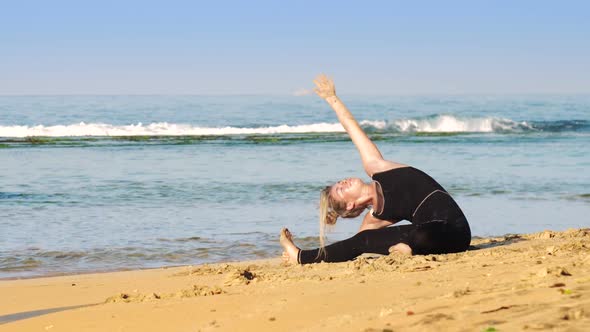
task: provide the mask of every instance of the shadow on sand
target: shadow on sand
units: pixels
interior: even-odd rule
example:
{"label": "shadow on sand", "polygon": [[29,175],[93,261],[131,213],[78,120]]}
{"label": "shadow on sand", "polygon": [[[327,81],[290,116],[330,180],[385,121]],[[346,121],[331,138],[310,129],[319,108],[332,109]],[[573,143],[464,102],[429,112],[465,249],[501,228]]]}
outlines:
{"label": "shadow on sand", "polygon": [[475,245],[471,245],[468,250],[469,251],[492,248],[508,245],[527,240],[516,234],[509,234],[499,238],[484,238],[474,237],[471,242],[478,242],[478,240],[485,240],[486,242],[479,243]]}
{"label": "shadow on sand", "polygon": [[0,325],[7,323],[39,316],[52,313],[68,310],[98,305],[99,303],[95,303],[93,304],[89,304],[69,306],[60,307],[30,311],[11,314],[0,316]]}

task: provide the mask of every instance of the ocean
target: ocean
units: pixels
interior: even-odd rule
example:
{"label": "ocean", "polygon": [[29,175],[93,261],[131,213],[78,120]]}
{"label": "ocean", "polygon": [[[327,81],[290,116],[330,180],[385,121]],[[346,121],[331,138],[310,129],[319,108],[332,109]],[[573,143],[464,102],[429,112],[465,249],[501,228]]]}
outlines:
{"label": "ocean", "polygon": [[[277,238],[282,227],[289,227],[299,245],[306,248],[318,246],[318,199],[321,188],[343,178],[354,176],[368,180],[357,152],[327,104],[315,96],[0,96],[0,278],[11,278],[182,265],[276,257],[282,253]],[[343,100],[387,159],[409,164],[430,174],[452,194],[468,217],[474,237],[590,226],[590,95],[474,96],[340,96]],[[340,219],[328,236],[328,243],[354,235],[362,219]]]}

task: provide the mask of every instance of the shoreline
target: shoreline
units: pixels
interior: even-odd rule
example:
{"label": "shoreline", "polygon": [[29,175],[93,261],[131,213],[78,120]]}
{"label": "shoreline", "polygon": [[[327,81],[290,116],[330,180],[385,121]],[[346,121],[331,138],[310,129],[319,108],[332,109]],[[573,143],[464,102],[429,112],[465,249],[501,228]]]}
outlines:
{"label": "shoreline", "polygon": [[40,279],[62,277],[106,274],[113,273],[137,271],[143,271],[180,268],[187,267],[194,267],[206,265],[232,264],[249,263],[273,260],[277,258],[263,258],[259,259],[255,259],[240,261],[225,261],[195,264],[170,265],[166,265],[155,267],[133,268],[123,269],[105,270],[101,269],[93,270],[83,270],[76,272],[69,273],[67,272],[59,273],[61,272],[52,273],[44,275],[26,276],[20,277],[0,277],[0,282],[5,281]]}
{"label": "shoreline", "polygon": [[[175,268],[181,267],[222,264],[234,264],[272,260],[280,256],[278,253],[274,258],[265,258],[242,260],[233,260],[209,262],[194,264],[186,264],[166,265],[151,267],[135,267],[131,268],[109,269],[82,270],[70,272],[50,272],[46,274],[42,274],[29,276],[3,277],[0,277],[0,281],[23,280],[47,278],[93,274],[98,274],[113,273],[131,271],[138,271]],[[475,250],[473,242],[478,243],[485,240],[503,238],[522,235],[524,234],[512,233],[507,233],[503,235],[491,236],[472,236],[469,250]],[[549,231],[552,232],[565,232],[563,231],[544,230],[543,232]]]}
{"label": "shoreline", "polygon": [[359,331],[453,330],[478,331],[494,328],[498,331],[551,329],[555,330],[582,331],[590,329],[590,229],[571,229],[560,232],[547,231],[530,234],[518,234],[471,240],[477,249],[455,254],[415,256],[388,256],[364,255],[351,262],[284,266],[280,258],[147,269],[0,280],[0,291],[3,299],[0,305],[0,331],[102,331],[106,330],[141,331],[181,330],[206,331],[258,330],[262,331],[291,330],[321,331],[326,330]]}

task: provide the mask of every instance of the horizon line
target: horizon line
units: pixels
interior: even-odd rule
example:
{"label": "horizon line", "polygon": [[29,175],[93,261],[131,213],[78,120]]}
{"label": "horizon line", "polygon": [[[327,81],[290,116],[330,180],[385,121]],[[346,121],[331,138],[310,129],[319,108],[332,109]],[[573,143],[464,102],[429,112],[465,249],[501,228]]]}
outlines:
{"label": "horizon line", "polygon": [[[320,98],[313,94],[299,95],[291,93],[278,93],[273,93],[10,93],[8,94],[0,93],[0,97],[80,97],[89,96],[122,97],[173,96],[212,97],[220,97],[224,96],[231,97],[256,97],[271,96],[282,97],[305,98]],[[352,96],[398,97],[425,96],[559,96],[590,96],[590,91],[585,92],[427,92],[405,93],[351,93],[337,94],[341,97]]]}

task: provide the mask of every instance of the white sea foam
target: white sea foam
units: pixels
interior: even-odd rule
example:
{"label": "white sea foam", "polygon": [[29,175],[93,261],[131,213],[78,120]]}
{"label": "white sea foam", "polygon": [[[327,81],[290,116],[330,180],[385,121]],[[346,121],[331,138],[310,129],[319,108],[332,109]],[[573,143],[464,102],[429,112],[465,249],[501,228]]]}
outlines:
{"label": "white sea foam", "polygon": [[326,132],[340,132],[344,131],[342,127],[339,123],[319,123],[307,125],[293,126],[286,125],[252,128],[226,127],[202,127],[183,124],[178,124],[162,122],[145,125],[141,123],[128,125],[118,126],[100,123],[91,123],[87,124],[83,122],[77,124],[49,126],[38,125],[36,126],[0,126],[0,137],[25,137],[34,136],[57,137],[100,136],[197,136],[220,135],[259,134],[303,133]]}
{"label": "white sea foam", "polygon": [[[203,127],[186,124],[179,124],[163,122],[147,124],[116,125],[100,123],[86,123],[82,122],[77,124],[46,126],[42,125],[30,126],[0,126],[0,137],[27,137],[34,136],[57,137],[108,136],[190,136],[272,134],[322,133],[335,132],[344,132],[343,127],[338,123],[318,123],[303,125],[284,125],[252,128],[230,127]],[[524,122],[519,123],[508,119],[486,118],[459,118],[448,115],[441,115],[430,118],[394,120],[390,122],[381,120],[377,121],[364,120],[359,123],[364,127],[378,131],[407,132],[488,132],[525,130],[534,129]]]}
{"label": "white sea foam", "polygon": [[517,122],[507,119],[491,118],[493,117],[483,118],[459,118],[449,115],[440,115],[432,118],[422,119],[414,119],[396,120],[391,124],[402,132],[431,132],[435,133],[440,132],[494,132],[503,131],[532,130],[533,128],[525,122]]}

